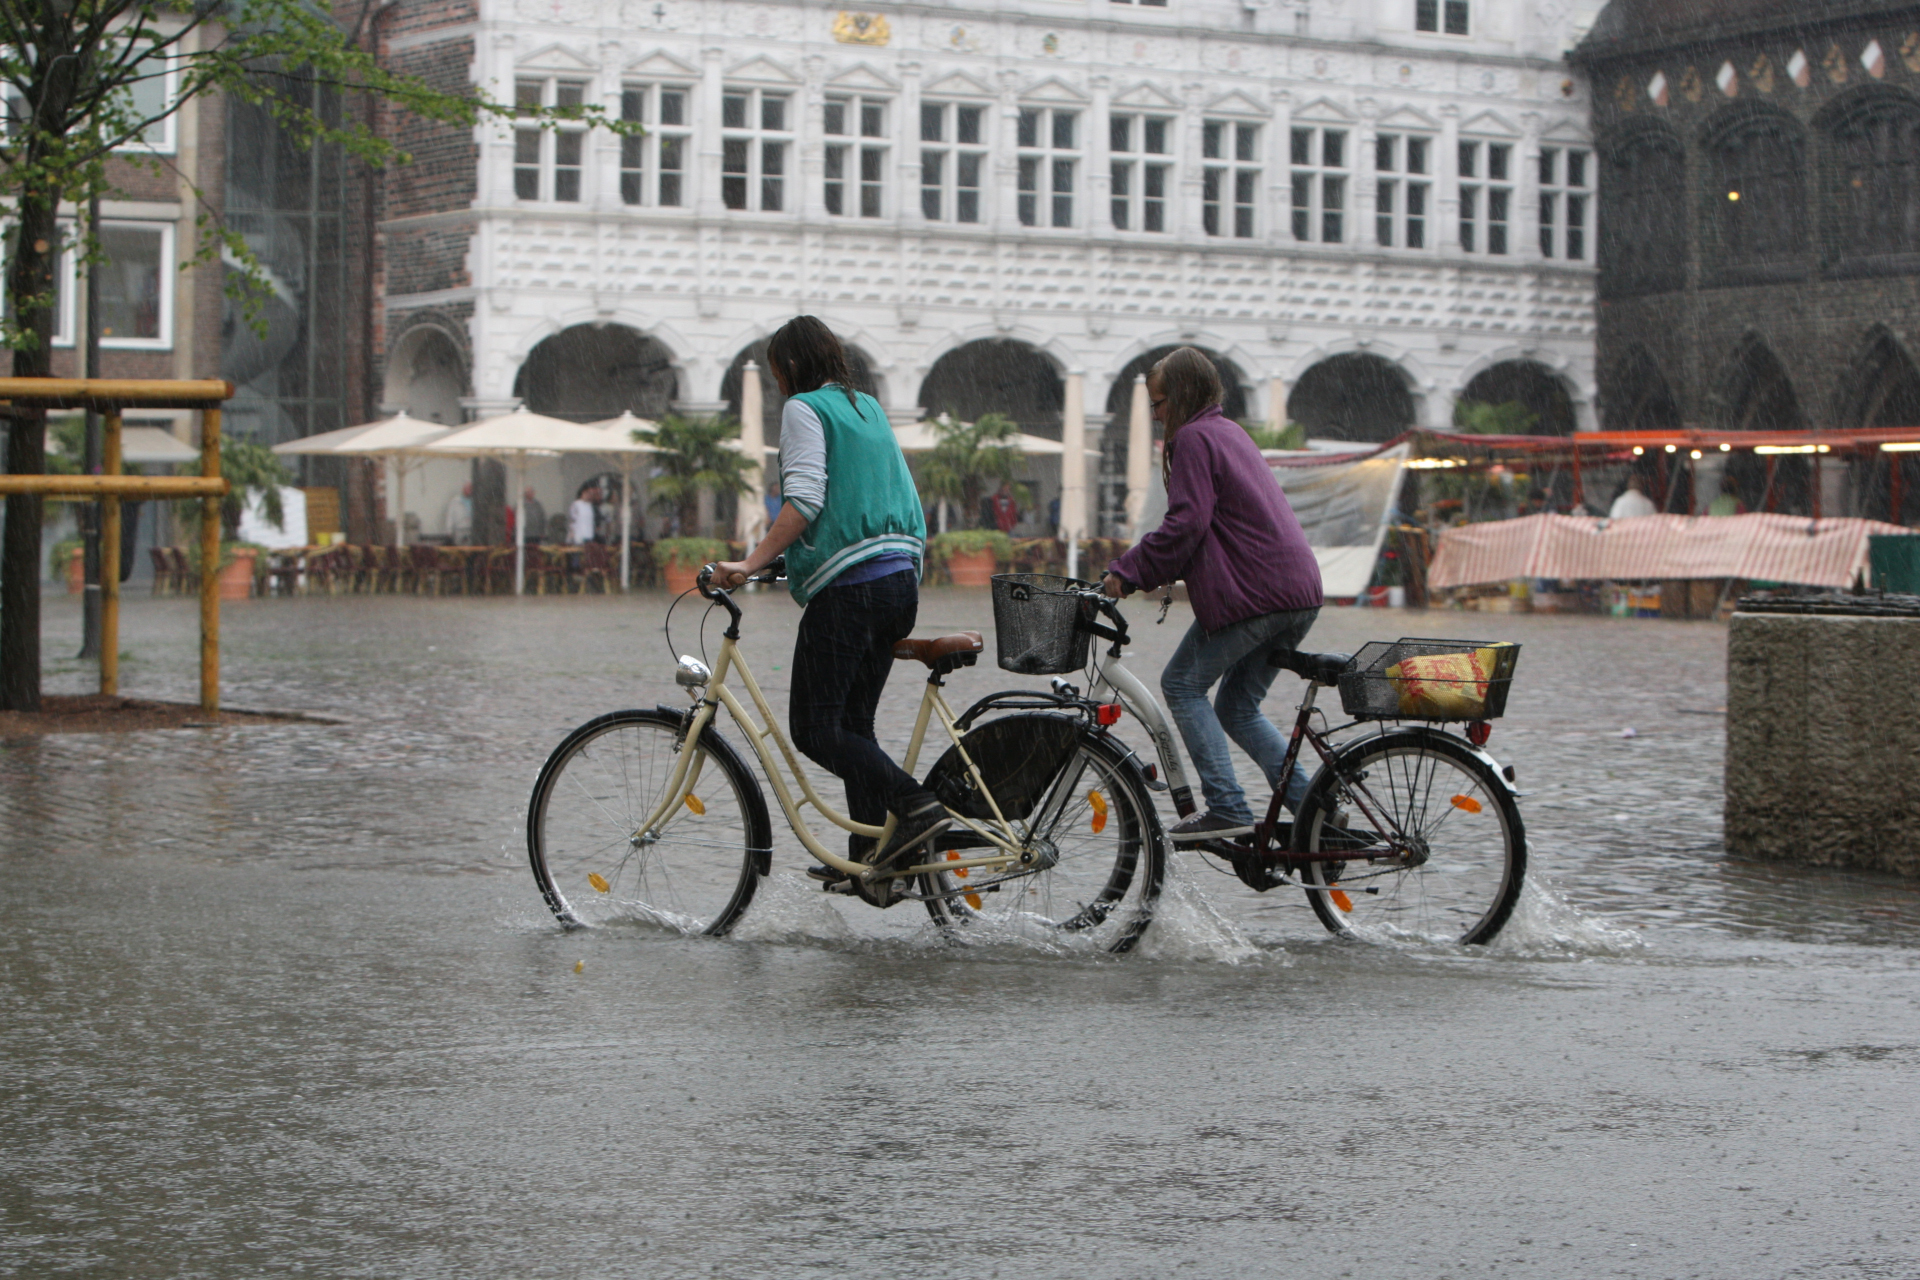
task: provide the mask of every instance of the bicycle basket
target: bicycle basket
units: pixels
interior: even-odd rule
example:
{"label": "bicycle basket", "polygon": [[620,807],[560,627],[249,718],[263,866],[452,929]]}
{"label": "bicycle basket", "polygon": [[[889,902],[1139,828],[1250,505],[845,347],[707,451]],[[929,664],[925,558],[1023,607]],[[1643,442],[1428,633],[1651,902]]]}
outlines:
{"label": "bicycle basket", "polygon": [[1093,622],[1096,606],[1092,601],[1071,592],[1093,588],[1094,584],[1067,577],[1038,574],[1002,574],[991,579],[999,667],[1022,675],[1047,675],[1068,673],[1086,666],[1092,636],[1080,624]]}
{"label": "bicycle basket", "polygon": [[1358,719],[1414,719],[1432,721],[1482,721],[1502,716],[1520,646],[1516,643],[1404,638],[1393,642],[1372,642],[1364,645],[1337,682],[1345,714]]}

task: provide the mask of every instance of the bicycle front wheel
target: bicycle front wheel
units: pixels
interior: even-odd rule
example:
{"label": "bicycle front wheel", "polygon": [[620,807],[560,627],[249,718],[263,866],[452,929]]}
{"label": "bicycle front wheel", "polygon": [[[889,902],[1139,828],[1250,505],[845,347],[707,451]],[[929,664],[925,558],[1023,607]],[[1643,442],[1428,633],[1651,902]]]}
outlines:
{"label": "bicycle front wheel", "polygon": [[[935,922],[958,939],[1013,937],[1112,952],[1130,951],[1149,925],[1165,875],[1165,837],[1129,753],[1103,735],[1084,733],[1051,784],[1026,817],[1012,822],[1019,845],[1033,855],[1040,870],[994,872],[981,869],[922,877],[920,888],[933,895],[926,904]],[[971,830],[957,827],[939,842],[939,855],[951,859],[980,856],[992,848]]]}
{"label": "bicycle front wheel", "polygon": [[1368,738],[1345,749],[1315,779],[1294,823],[1293,851],[1338,855],[1303,866],[1310,904],[1323,925],[1334,933],[1371,941],[1410,940],[1474,944],[1490,942],[1507,922],[1521,891],[1526,861],[1525,831],[1511,793],[1487,762],[1462,741],[1435,730],[1406,728]]}
{"label": "bicycle front wheel", "polygon": [[528,849],[533,872],[548,906],[565,926],[629,922],[687,934],[725,934],[749,906],[770,854],[770,827],[764,800],[756,781],[733,749],[708,726],[694,751],[681,798],[651,827],[644,826],[667,796],[678,761],[687,750],[682,717],[665,710],[627,710],[604,715],[576,729],[554,750],[535,784],[528,815]]}

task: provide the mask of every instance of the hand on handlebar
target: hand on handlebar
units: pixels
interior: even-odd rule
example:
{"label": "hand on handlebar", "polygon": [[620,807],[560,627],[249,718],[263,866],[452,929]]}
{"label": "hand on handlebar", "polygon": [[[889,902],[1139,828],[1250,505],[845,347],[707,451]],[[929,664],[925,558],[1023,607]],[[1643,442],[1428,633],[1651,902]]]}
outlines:
{"label": "hand on handlebar", "polygon": [[710,586],[729,590],[738,588],[750,581],[775,582],[785,576],[785,558],[781,555],[757,571],[750,570],[746,562],[720,562],[702,567],[699,580],[702,589]]}
{"label": "hand on handlebar", "polygon": [[1103,575],[1101,587],[1105,595],[1115,599],[1124,598],[1138,588],[1133,584],[1127,581],[1119,574],[1110,571]]}

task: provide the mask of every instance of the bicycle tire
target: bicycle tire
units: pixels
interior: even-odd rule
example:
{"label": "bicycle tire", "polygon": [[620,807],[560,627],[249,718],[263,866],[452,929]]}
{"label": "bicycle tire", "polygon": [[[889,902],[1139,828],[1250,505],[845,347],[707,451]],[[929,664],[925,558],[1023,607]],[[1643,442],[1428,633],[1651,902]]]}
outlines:
{"label": "bicycle tire", "polygon": [[[1343,749],[1312,781],[1293,826],[1294,854],[1333,852],[1358,838],[1378,839],[1342,779],[1358,779],[1375,811],[1420,843],[1428,858],[1420,866],[1397,867],[1365,862],[1364,855],[1308,862],[1301,868],[1309,902],[1323,926],[1337,935],[1371,941],[1413,940],[1477,944],[1489,943],[1507,923],[1523,887],[1527,851],[1524,827],[1512,793],[1492,767],[1468,744],[1436,730],[1407,727],[1368,737]],[[1344,831],[1333,819],[1343,810],[1348,815]]]}
{"label": "bicycle tire", "polygon": [[[1031,872],[934,874],[920,878],[920,891],[934,894],[925,905],[937,926],[957,941],[1018,937],[1118,953],[1133,949],[1149,926],[1165,878],[1166,840],[1133,754],[1105,734],[1087,731],[1081,734],[1041,801],[1029,816],[1012,822],[1023,841],[1053,860],[1046,869]],[[987,842],[963,827],[940,839],[935,850],[950,858],[979,854]]]}
{"label": "bicycle tire", "polygon": [[669,709],[614,711],[579,726],[558,745],[543,767],[533,789],[528,815],[528,853],[535,879],[550,910],[565,927],[637,922],[685,934],[725,935],[746,910],[770,864],[770,823],[761,787],[731,746],[708,725],[696,749],[705,757],[690,797],[698,803],[678,805],[651,840],[633,829],[659,804],[683,743],[685,717]]}

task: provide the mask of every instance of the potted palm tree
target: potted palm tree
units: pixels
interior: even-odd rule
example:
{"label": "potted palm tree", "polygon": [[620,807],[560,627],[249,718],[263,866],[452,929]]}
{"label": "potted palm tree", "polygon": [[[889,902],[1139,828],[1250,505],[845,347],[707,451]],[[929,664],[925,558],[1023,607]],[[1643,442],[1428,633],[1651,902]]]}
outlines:
{"label": "potted palm tree", "polygon": [[997,529],[971,529],[936,534],[929,539],[928,552],[935,563],[944,564],[955,586],[989,586],[996,567],[1012,558],[1012,543],[1008,535]]}
{"label": "potted palm tree", "polygon": [[[944,411],[930,424],[937,444],[920,459],[919,488],[923,501],[960,506],[964,520],[971,520],[985,492],[1003,482],[1012,482],[1026,457],[1018,447],[1018,424],[1004,415],[988,412],[972,423],[960,422]],[[1022,503],[1030,500],[1022,485],[1015,492]]]}
{"label": "potted palm tree", "polygon": [[722,541],[697,534],[700,493],[738,497],[749,490],[749,473],[757,468],[758,460],[747,458],[733,443],[741,434],[737,420],[724,416],[694,419],[668,414],[653,428],[634,429],[633,439],[655,446],[654,463],[659,473],[649,481],[650,492],[677,507],[681,537],[660,540],[653,549],[669,590],[678,593],[691,588],[701,565],[724,557],[728,546]]}

